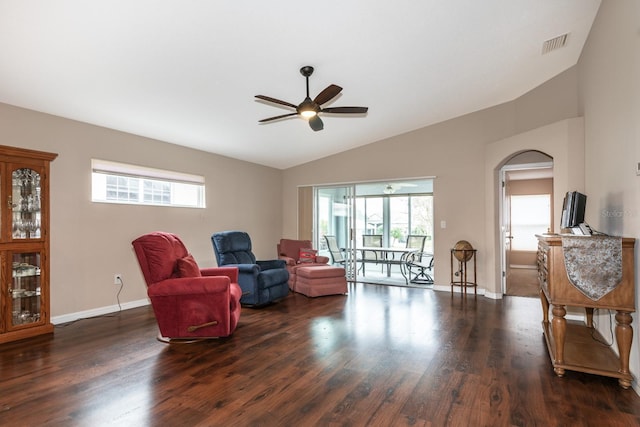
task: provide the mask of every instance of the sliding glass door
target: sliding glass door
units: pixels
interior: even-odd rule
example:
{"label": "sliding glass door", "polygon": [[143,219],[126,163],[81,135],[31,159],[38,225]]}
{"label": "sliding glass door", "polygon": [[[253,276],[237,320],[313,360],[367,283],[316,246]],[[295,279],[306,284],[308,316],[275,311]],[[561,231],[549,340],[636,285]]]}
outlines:
{"label": "sliding glass door", "polygon": [[[344,264],[347,272],[347,277],[350,281],[354,278],[355,266],[355,243],[354,239],[355,219],[354,213],[355,209],[355,186],[351,185],[338,186],[314,187],[314,245],[319,249],[319,253],[329,257],[335,264]],[[338,253],[330,250],[326,236],[335,238]]]}
{"label": "sliding glass door", "polygon": [[[314,211],[313,226],[314,244],[320,254],[330,257],[336,265],[345,265],[348,279],[355,282],[359,266],[361,276],[365,275],[365,269],[361,258],[357,266],[355,261],[364,255],[355,249],[371,245],[364,241],[364,236],[381,236],[382,247],[397,251],[408,248],[409,236],[424,236],[424,252],[433,253],[433,179],[424,179],[390,183],[386,182],[375,182],[329,186],[315,186],[313,192]],[[382,279],[405,283],[405,279],[402,275],[397,263],[393,264],[386,270]],[[374,271],[380,273],[379,269],[371,269],[371,274],[366,277],[368,283],[380,279],[373,276]],[[332,254],[330,245],[336,248]]]}

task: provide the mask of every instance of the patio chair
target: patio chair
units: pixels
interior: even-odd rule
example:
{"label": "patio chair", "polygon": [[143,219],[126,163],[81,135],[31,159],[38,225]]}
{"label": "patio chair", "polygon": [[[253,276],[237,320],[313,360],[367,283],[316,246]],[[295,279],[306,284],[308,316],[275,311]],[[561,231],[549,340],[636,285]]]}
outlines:
{"label": "patio chair", "polygon": [[428,285],[433,284],[433,278],[431,275],[433,272],[434,258],[433,254],[415,251],[408,253],[405,263],[405,279],[407,283],[421,284]]}
{"label": "patio chair", "polygon": [[[361,263],[360,269],[364,277],[365,274],[365,264],[370,263],[377,264],[385,262],[382,258],[382,252],[376,251],[363,250],[360,259],[357,261]],[[374,235],[363,235],[362,238],[363,243],[363,247],[383,247],[383,236],[378,234]],[[384,270],[384,266],[382,266],[382,271]]]}
{"label": "patio chair", "polygon": [[399,264],[402,275],[407,279],[408,273],[408,264],[409,260],[414,252],[423,253],[426,239],[427,235],[408,235],[406,242],[406,249],[411,249],[403,254],[400,260],[394,260],[392,263]]}
{"label": "patio chair", "polygon": [[406,248],[416,249],[414,250],[421,252],[424,250],[424,247],[427,235],[410,235],[407,237]]}
{"label": "patio chair", "polygon": [[331,258],[333,264],[344,266],[346,265],[346,259],[343,253],[338,246],[336,238],[334,235],[326,235],[324,236]]}

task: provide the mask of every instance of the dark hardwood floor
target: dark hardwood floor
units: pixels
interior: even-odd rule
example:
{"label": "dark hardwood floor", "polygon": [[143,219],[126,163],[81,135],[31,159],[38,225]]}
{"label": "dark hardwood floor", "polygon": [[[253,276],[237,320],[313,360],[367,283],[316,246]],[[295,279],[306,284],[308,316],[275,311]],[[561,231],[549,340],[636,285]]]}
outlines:
{"label": "dark hardwood floor", "polygon": [[0,424],[15,426],[263,426],[625,426],[640,425],[640,398],[634,391],[621,389],[615,379],[571,372],[561,379],[554,375],[542,336],[540,303],[538,299],[511,297],[495,300],[422,289],[358,284],[350,287],[350,295],[310,299],[293,293],[282,302],[260,309],[244,308],[238,329],[231,338],[184,344],[165,344],[156,340],[157,329],[151,309],[146,307],[125,311],[114,316],[88,319],[56,327],[55,335],[0,345]]}

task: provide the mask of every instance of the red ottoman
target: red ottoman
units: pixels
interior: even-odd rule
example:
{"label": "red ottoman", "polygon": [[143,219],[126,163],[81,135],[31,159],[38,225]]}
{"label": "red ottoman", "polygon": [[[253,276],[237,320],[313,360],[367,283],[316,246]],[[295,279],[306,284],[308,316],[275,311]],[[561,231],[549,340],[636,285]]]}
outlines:
{"label": "red ottoman", "polygon": [[347,294],[347,287],[345,269],[341,267],[315,265],[312,267],[298,267],[296,273],[297,277],[294,287],[294,291],[310,297],[315,297],[328,295],[343,294]]}

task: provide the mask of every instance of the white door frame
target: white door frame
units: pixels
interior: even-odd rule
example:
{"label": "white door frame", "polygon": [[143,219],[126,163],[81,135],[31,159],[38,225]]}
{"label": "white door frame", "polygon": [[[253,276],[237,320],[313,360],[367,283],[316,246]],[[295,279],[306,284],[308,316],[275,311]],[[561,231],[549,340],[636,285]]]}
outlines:
{"label": "white door frame", "polygon": [[338,239],[339,243],[343,243],[346,261],[345,266],[348,280],[355,280],[356,264],[355,257],[355,184],[345,184],[341,185],[336,185],[314,186],[313,207],[313,246],[320,249],[320,241],[323,237],[320,232],[318,219],[319,215],[319,192],[323,190],[328,191],[332,190],[342,194],[343,199],[341,204],[344,211],[339,214],[345,218],[344,224],[338,229],[332,229]]}
{"label": "white door frame", "polygon": [[507,252],[510,246],[506,240],[511,238],[506,234],[510,234],[510,218],[506,218],[509,214],[507,211],[508,204],[506,190],[506,175],[508,171],[544,169],[553,168],[553,161],[545,162],[522,164],[516,164],[512,165],[508,164],[502,166],[499,172],[499,188],[501,188],[501,195],[499,199],[499,213],[500,235],[500,239],[501,291],[503,295],[506,293],[506,276],[508,267],[507,263]]}

